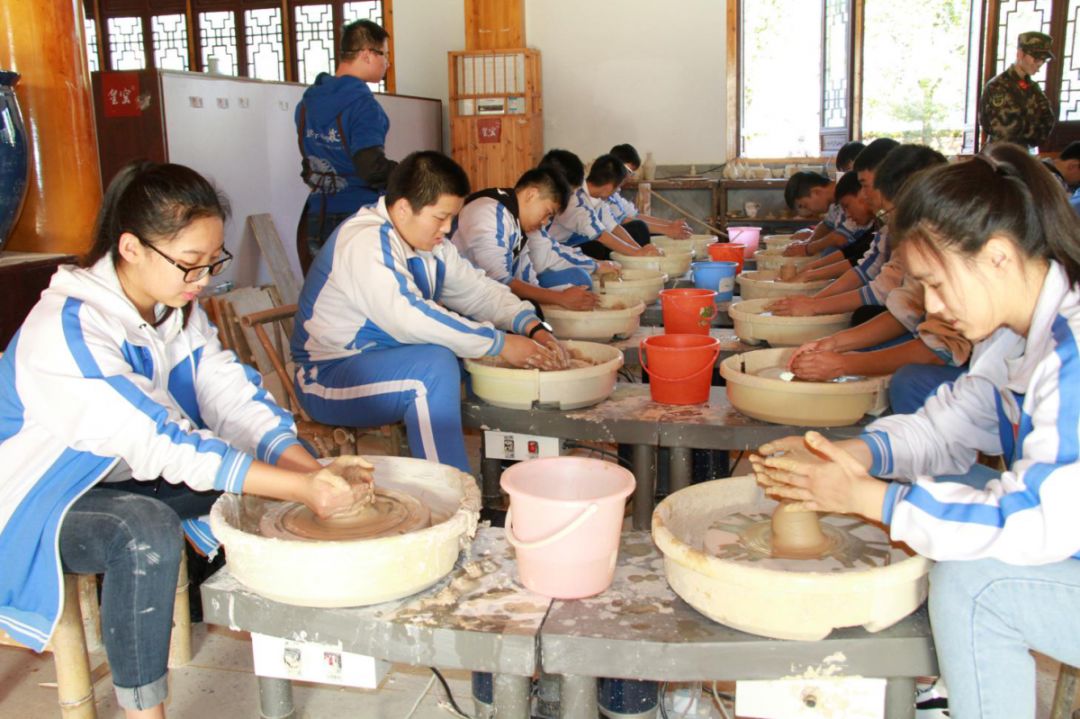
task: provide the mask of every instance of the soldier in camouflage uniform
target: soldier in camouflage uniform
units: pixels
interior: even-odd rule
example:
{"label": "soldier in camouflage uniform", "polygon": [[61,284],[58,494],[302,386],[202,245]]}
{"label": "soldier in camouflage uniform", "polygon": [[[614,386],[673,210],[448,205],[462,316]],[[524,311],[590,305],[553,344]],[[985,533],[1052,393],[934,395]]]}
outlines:
{"label": "soldier in camouflage uniform", "polygon": [[1043,144],[1056,123],[1055,113],[1048,99],[1038,84],[1030,76],[1036,74],[1045,62],[1053,57],[1051,36],[1038,32],[1024,32],[1019,37],[1016,62],[989,82],[983,90],[979,110],[980,124],[989,142],[1008,141],[1030,148]]}

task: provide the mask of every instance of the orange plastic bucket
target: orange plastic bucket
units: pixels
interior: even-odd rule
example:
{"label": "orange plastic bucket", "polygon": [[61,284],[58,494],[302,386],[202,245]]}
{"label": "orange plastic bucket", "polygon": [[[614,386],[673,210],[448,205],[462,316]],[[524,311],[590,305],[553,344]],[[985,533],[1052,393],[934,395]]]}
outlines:
{"label": "orange plastic bucket", "polygon": [[546,597],[570,599],[592,596],[605,590],[612,583],[618,552],[626,499],[635,489],[635,475],[616,464],[590,458],[564,456],[529,460],[513,465],[501,474],[500,485],[511,497],[505,523],[506,539],[515,549],[518,570],[522,585]]}
{"label": "orange plastic bucket", "polygon": [[660,295],[663,323],[666,334],[699,334],[708,335],[715,312],[716,291],[698,288],[662,289]]}
{"label": "orange plastic bucket", "polygon": [[708,246],[709,257],[714,261],[732,261],[737,263],[737,274],[743,271],[745,255],[745,245],[740,243],[730,242],[722,243],[718,242]]}
{"label": "orange plastic bucket", "polygon": [[650,390],[653,401],[666,404],[698,404],[707,402],[711,384],[712,370],[716,363],[720,350],[719,338],[694,334],[666,334],[645,337],[639,345],[640,362],[650,379]]}

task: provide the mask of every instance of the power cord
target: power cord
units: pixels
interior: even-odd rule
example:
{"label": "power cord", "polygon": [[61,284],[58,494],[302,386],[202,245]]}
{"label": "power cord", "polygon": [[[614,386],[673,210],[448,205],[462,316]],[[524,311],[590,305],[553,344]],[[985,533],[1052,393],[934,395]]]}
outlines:
{"label": "power cord", "polygon": [[465,713],[457,703],[454,698],[447,682],[439,670],[434,667],[429,667],[442,686],[453,712],[462,719],[472,719],[469,715]]}
{"label": "power cord", "polygon": [[632,470],[633,466],[631,462],[620,456],[616,453],[587,444],[571,440],[564,440],[564,446],[573,449],[583,449],[604,456],[611,458],[615,460],[627,468]]}
{"label": "power cord", "polygon": [[404,719],[411,719],[414,715],[424,698],[428,693],[435,682],[436,678],[435,674],[433,673],[429,680]]}

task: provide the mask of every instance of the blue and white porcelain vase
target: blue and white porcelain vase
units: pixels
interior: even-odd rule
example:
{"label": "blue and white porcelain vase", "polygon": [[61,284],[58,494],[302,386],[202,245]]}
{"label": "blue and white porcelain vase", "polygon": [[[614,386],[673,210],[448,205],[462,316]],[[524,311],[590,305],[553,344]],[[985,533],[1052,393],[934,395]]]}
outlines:
{"label": "blue and white porcelain vase", "polygon": [[14,88],[21,76],[16,72],[0,70],[0,251],[4,247],[20,213],[27,189],[28,151],[25,129]]}

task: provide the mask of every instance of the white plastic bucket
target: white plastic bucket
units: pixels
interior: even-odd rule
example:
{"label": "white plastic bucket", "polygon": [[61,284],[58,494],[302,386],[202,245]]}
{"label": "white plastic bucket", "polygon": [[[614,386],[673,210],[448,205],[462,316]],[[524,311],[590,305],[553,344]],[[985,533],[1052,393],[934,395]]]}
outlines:
{"label": "white plastic bucket", "polygon": [[505,529],[508,542],[515,548],[519,575],[523,585],[533,591],[552,598],[571,599],[592,596],[605,590],[612,582],[617,558],[626,498],[635,490],[634,474],[613,463],[581,457],[553,457],[525,461],[512,466],[502,474],[500,485],[511,496]]}

